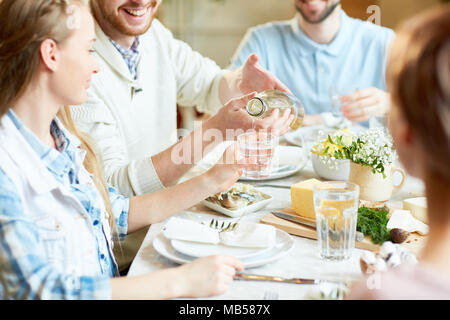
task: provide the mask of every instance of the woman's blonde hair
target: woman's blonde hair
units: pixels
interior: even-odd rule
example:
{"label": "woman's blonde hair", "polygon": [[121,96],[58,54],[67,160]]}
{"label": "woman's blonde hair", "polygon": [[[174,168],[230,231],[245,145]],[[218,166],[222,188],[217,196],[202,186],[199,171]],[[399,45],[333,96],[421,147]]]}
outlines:
{"label": "woman's blonde hair", "polygon": [[450,158],[450,5],[442,5],[407,21],[398,30],[396,39],[391,48],[387,71],[387,81],[393,104],[398,106],[416,135],[427,154],[427,167],[435,173],[450,181],[450,168],[449,164]]}
{"label": "woman's blonde hair", "polygon": [[[81,0],[0,0],[0,118],[4,116],[15,102],[32,82],[38,70],[40,62],[40,44],[47,39],[52,39],[58,43],[62,43],[70,36],[73,31],[67,23],[71,17],[71,5],[87,6],[87,1]],[[58,117],[69,131],[80,139],[82,148],[87,151],[83,166],[93,175],[94,182],[103,199],[106,209],[109,214],[109,220],[113,231],[117,230],[109,196],[109,192],[101,163],[97,158],[93,148],[94,144],[87,135],[78,131],[72,119],[69,107],[63,107],[58,113]]]}

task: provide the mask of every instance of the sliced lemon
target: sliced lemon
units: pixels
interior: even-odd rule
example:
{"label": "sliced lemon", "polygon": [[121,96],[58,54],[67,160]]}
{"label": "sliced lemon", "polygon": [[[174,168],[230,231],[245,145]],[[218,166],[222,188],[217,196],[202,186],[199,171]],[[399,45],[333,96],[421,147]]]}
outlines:
{"label": "sliced lemon", "polygon": [[337,215],[342,215],[344,210],[350,208],[354,206],[354,200],[322,200],[321,205],[321,207],[334,209],[338,212]]}

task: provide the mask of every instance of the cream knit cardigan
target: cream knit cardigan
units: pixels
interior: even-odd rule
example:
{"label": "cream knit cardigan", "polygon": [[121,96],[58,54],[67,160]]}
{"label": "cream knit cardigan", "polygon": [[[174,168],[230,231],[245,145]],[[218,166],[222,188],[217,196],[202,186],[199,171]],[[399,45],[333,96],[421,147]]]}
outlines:
{"label": "cream knit cardigan", "polygon": [[155,170],[150,157],[166,149],[177,141],[176,103],[185,106],[196,106],[199,111],[214,114],[221,106],[218,90],[223,71],[211,60],[194,51],[184,42],[174,39],[171,33],[158,20],[154,20],[148,32],[140,37],[140,53],[137,70],[137,80],[132,79],[126,63],[97,23],[96,28],[97,40],[94,47],[100,70],[99,74],[94,75],[88,94],[88,101],[83,105],[71,107],[73,118],[79,129],[89,134],[96,142],[101,154],[108,182],[123,194],[128,196],[157,191],[164,188]]}

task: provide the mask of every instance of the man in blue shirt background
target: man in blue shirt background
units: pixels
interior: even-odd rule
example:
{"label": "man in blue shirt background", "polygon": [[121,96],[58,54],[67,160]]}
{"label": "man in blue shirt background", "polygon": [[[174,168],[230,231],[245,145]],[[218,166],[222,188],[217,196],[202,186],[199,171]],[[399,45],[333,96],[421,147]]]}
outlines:
{"label": "man in blue shirt background", "polygon": [[331,89],[337,86],[356,89],[349,92],[340,92],[342,104],[341,112],[349,120],[355,122],[365,122],[374,116],[383,116],[389,107],[390,97],[386,91],[385,70],[389,45],[395,33],[390,29],[365,21],[348,17],[342,9],[339,0],[293,0],[298,13],[292,20],[272,22],[249,29],[233,58],[232,67],[236,68],[242,65],[250,53],[257,53],[260,59],[259,63],[279,78],[304,104],[306,113],[305,125],[321,124],[331,110]]}

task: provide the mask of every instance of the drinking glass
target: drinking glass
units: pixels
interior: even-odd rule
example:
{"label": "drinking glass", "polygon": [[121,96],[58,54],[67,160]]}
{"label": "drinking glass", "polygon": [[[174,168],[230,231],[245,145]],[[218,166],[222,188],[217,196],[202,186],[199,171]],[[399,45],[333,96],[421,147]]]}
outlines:
{"label": "drinking glass", "polygon": [[323,140],[327,138],[328,134],[332,134],[333,130],[328,128],[310,128],[303,130],[302,135],[301,133],[302,141],[302,145],[305,149],[305,152],[310,156],[311,149],[318,143]]}
{"label": "drinking glass", "polygon": [[355,92],[359,90],[358,86],[354,85],[331,85],[329,91],[330,98],[331,104],[331,112],[333,116],[340,120],[339,123],[341,123],[344,121],[344,117],[341,111],[341,107],[352,102],[353,101],[349,101],[345,103],[342,103],[341,98],[345,96]]}
{"label": "drinking glass", "polygon": [[313,189],[314,207],[316,215],[316,224],[319,254],[321,258],[329,260],[345,260],[351,257],[355,244],[357,218],[357,214],[359,201],[359,186],[351,182],[339,181],[332,181],[316,185]]}
{"label": "drinking glass", "polygon": [[243,175],[247,177],[256,178],[262,178],[267,177],[271,174],[273,158],[278,141],[278,137],[268,132],[248,132],[238,136],[237,138],[240,155],[245,158],[256,158],[256,168],[251,170],[247,169],[243,169]]}
{"label": "drinking glass", "polygon": [[381,128],[384,132],[386,134],[390,134],[388,126],[388,120],[387,115],[375,115],[369,118],[369,127],[370,129],[377,128]]}

